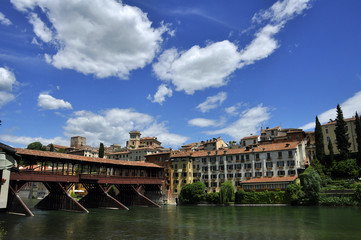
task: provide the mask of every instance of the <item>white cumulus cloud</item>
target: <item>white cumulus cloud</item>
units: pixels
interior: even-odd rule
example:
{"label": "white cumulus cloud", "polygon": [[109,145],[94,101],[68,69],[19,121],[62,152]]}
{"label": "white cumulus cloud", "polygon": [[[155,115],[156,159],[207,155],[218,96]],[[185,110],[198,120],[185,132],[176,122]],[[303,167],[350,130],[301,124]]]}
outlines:
{"label": "white cumulus cloud", "polygon": [[[343,112],[344,118],[349,118],[355,116],[356,111],[360,116],[361,110],[361,91],[357,92],[355,95],[348,99],[340,105],[341,108]],[[336,111],[336,107],[331,109],[330,109],[318,115],[319,120],[321,123],[326,123],[331,119],[335,119],[337,114]],[[306,124],[300,127],[302,129],[307,130],[314,129],[315,127],[315,121]]]}
{"label": "white cumulus cloud", "polygon": [[170,133],[165,122],[158,123],[153,116],[146,114],[137,112],[132,109],[121,109],[115,108],[103,111],[99,114],[87,111],[79,111],[75,112],[75,116],[67,120],[65,128],[65,135],[69,137],[79,135],[83,136],[87,138],[87,144],[95,146],[99,145],[100,142],[104,142],[107,145],[118,143],[124,146],[126,141],[129,139],[129,131],[134,130],[140,130],[143,136],[156,136],[161,141],[163,146],[180,146],[189,139],[189,138],[178,134]]}
{"label": "white cumulus cloud", "polygon": [[226,119],[222,118],[219,120],[210,119],[202,118],[195,118],[188,121],[189,126],[190,125],[200,127],[215,127],[222,126],[224,124],[225,120]]}
{"label": "white cumulus cloud", "polygon": [[72,109],[72,105],[68,102],[61,99],[57,99],[50,95],[46,93],[40,93],[38,97],[38,106],[44,109],[54,110],[62,108],[67,109]]}
{"label": "white cumulus cloud", "polygon": [[228,126],[224,128],[212,131],[205,132],[210,135],[226,134],[230,136],[235,139],[240,139],[251,134],[255,134],[260,128],[262,124],[270,118],[270,109],[261,104],[256,107],[251,108],[243,111],[240,115],[238,120],[232,123]]}
{"label": "white cumulus cloud", "polygon": [[[41,40],[45,42],[53,40],[57,47],[57,51],[53,56],[49,53],[44,55],[47,62],[60,69],[73,69],[84,74],[93,74],[97,77],[102,78],[113,76],[126,79],[131,71],[143,67],[151,62],[160,48],[163,33],[168,31],[168,27],[164,24],[158,28],[152,27],[152,23],[148,18],[146,13],[142,12],[139,8],[127,5],[119,1],[111,0],[94,0],[90,3],[86,0],[54,0],[50,1],[36,0],[10,0],[18,10],[29,13],[30,17],[30,21],[34,26],[34,32]],[[47,27],[34,12],[35,9],[41,9],[48,22],[51,26]]]}
{"label": "white cumulus cloud", "polygon": [[8,142],[6,143],[13,144],[22,145],[25,147],[29,144],[33,142],[40,142],[44,145],[47,145],[51,143],[64,146],[69,146],[70,142],[70,139],[67,140],[62,137],[49,138],[37,137],[17,136],[6,134],[1,134],[0,136],[0,140],[3,142]]}
{"label": "white cumulus cloud", "polygon": [[185,91],[186,94],[192,94],[196,91],[212,87],[218,87],[226,85],[229,75],[237,69],[240,58],[240,55],[235,44],[234,44],[225,39],[225,41],[213,43],[203,48],[196,45],[184,52],[179,52],[175,49],[170,49],[163,52],[153,66],[153,70],[159,79],[166,81],[170,81],[175,86],[177,91]]}
{"label": "white cumulus cloud", "polygon": [[287,21],[302,13],[306,9],[310,7],[309,0],[285,0],[278,1],[272,5],[269,9],[263,10],[255,14],[252,21],[257,24],[258,29],[255,34],[254,39],[246,46],[242,49],[238,50],[238,46],[226,40],[210,44],[203,48],[196,45],[185,51],[179,51],[174,48],[164,51],[153,65],[153,71],[160,80],[173,83],[176,91],[183,91],[187,94],[192,94],[196,91],[203,90],[211,87],[216,88],[226,85],[232,73],[238,69],[242,68],[247,65],[253,64],[258,61],[268,57],[280,46],[274,36],[283,28]]}
{"label": "white cumulus cloud", "polygon": [[205,101],[199,104],[196,108],[199,109],[202,113],[207,112],[212,109],[216,108],[222,104],[225,99],[226,101],[227,95],[227,93],[225,92],[221,92],[216,95],[207,97]]}
{"label": "white cumulus cloud", "polygon": [[151,95],[148,95],[147,99],[154,103],[159,103],[161,106],[164,101],[165,101],[165,97],[171,97],[173,93],[172,89],[167,87],[165,84],[161,84],[158,88],[158,89],[153,98],[152,99]]}
{"label": "white cumulus cloud", "polygon": [[12,23],[9,19],[5,17],[5,16],[1,11],[0,14],[0,23],[7,26],[11,25]]}
{"label": "white cumulus cloud", "polygon": [[15,97],[13,93],[11,93],[13,89],[13,86],[17,84],[17,82],[14,73],[8,69],[3,67],[0,67],[0,108],[11,101],[15,99]]}

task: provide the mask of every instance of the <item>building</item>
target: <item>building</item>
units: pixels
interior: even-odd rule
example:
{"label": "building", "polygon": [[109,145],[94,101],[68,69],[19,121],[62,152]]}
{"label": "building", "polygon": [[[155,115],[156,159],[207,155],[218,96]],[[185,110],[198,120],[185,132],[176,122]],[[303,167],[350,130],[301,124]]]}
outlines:
{"label": "building", "polygon": [[171,165],[169,159],[170,159],[171,151],[167,151],[167,152],[156,153],[147,155],[145,157],[145,162],[148,162],[156,164],[160,166],[164,167],[164,181],[162,185],[162,192],[163,202],[166,203],[170,203],[171,201],[172,200],[168,197],[171,196],[172,190],[172,176]]}
{"label": "building", "polygon": [[[336,122],[337,121],[329,119],[331,120],[327,123],[321,126],[322,130],[323,133],[325,154],[328,155],[329,153],[328,146],[328,142],[331,141],[332,142],[334,154],[339,154],[337,147],[335,130],[336,126]],[[349,151],[352,152],[357,152],[357,147],[356,124],[355,117],[351,117],[353,118],[344,119],[346,123],[347,134],[349,138],[350,148],[349,146]]]}
{"label": "building", "polygon": [[86,146],[86,138],[81,136],[73,136],[75,137],[71,137],[71,142],[70,147],[74,148],[78,148],[79,149]]}
{"label": "building", "polygon": [[10,177],[11,170],[10,169],[15,166],[16,168],[16,161],[20,158],[16,153],[15,149],[9,146],[2,143],[0,143],[0,175],[1,179],[0,186],[0,211],[5,210],[7,206]]}
{"label": "building", "polygon": [[221,137],[217,137],[219,138],[214,138],[206,141],[196,142],[185,145],[182,146],[181,150],[184,151],[191,151],[208,150],[213,151],[211,150],[216,150],[228,147],[228,146]]}
{"label": "building", "polygon": [[275,178],[292,177],[296,177],[303,172],[306,166],[307,158],[305,149],[306,141],[293,141],[289,142],[284,142],[272,143],[235,149],[231,149],[225,148],[221,150],[209,151],[204,150],[200,151],[187,152],[183,151],[173,151],[170,157],[172,178],[173,177],[171,199],[177,198],[181,189],[185,184],[200,181],[204,182],[208,191],[218,192],[223,182],[230,180],[236,188],[240,189],[242,183],[248,180],[256,178],[260,180],[265,179],[270,182]]}
{"label": "building", "polygon": [[260,136],[258,135],[250,135],[252,136],[245,137],[241,139],[241,146],[244,147],[254,145],[258,145],[260,141]]}

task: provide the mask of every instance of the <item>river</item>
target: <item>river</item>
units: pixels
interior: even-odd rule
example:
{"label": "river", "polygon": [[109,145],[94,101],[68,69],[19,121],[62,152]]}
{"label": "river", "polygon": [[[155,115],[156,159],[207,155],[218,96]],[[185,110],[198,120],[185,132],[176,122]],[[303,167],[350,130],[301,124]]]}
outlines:
{"label": "river", "polygon": [[63,239],[70,240],[75,239],[79,240],[86,239],[96,240],[139,239],[185,239],[189,240],[212,239],[245,239],[249,240],[256,239],[305,239],[310,240],[315,239],[361,239],[361,208],[295,207],[228,207],[162,206],[161,208],[131,207],[129,211],[104,209],[90,209],[90,214],[59,211],[46,211],[34,210],[35,217],[26,217],[4,214],[0,214],[0,227],[8,232],[5,239],[16,240],[50,240]]}

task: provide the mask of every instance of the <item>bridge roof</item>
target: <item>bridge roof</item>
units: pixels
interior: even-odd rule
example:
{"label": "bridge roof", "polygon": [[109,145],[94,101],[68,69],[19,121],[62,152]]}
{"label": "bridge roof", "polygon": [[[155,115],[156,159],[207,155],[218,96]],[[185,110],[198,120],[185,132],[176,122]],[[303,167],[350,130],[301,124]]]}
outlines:
{"label": "bridge roof", "polygon": [[22,156],[26,156],[41,157],[47,158],[54,159],[64,160],[79,161],[97,163],[101,163],[115,165],[127,166],[140,167],[160,168],[164,168],[160,166],[155,164],[146,162],[128,161],[116,160],[100,158],[87,157],[83,156],[69,154],[54,152],[44,151],[34,150],[19,148],[15,148],[16,152],[17,153]]}

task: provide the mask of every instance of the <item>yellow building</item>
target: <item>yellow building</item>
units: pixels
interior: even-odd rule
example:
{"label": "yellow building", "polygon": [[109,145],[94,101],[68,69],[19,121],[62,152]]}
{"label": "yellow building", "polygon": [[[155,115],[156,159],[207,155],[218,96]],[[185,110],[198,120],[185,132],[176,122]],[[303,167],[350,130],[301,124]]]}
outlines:
{"label": "yellow building", "polygon": [[[322,130],[324,139],[324,143],[325,153],[327,156],[329,153],[328,146],[328,142],[331,141],[332,142],[334,154],[338,154],[339,152],[337,148],[336,138],[335,131],[336,125],[336,121],[331,121],[321,126]],[[351,118],[345,119],[348,137],[349,137],[349,143],[351,144],[349,148],[350,152],[357,152],[356,131],[356,124],[355,117]]]}

